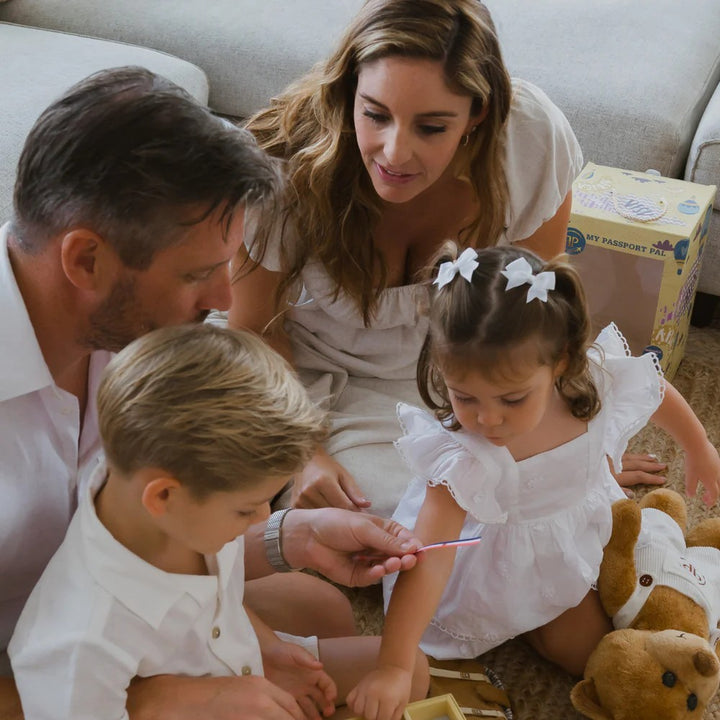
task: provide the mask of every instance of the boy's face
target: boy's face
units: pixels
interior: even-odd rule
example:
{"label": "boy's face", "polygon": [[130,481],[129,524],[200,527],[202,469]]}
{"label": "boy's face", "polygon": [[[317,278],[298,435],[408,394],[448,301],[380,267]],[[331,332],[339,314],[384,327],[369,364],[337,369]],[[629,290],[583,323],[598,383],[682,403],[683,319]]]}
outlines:
{"label": "boy's face", "polygon": [[270,513],[270,501],[285,485],[289,480],[287,475],[255,482],[250,488],[232,491],[217,491],[198,501],[184,486],[178,486],[174,489],[172,499],[168,504],[167,509],[169,524],[166,524],[166,531],[178,542],[195,552],[209,555],[216,554],[225,545],[245,533],[251,525],[266,520]]}

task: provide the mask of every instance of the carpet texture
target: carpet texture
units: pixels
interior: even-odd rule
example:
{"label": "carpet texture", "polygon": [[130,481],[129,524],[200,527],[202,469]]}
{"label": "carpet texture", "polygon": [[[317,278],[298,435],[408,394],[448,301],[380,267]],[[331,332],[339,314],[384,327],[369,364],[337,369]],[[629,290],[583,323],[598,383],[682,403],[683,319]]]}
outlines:
{"label": "carpet texture", "polygon": [[[496,672],[505,685],[511,699],[515,720],[579,720],[583,717],[575,712],[569,700],[569,693],[576,680],[542,659],[522,641],[512,640],[480,657],[481,661]],[[688,401],[708,432],[708,436],[716,447],[720,447],[720,321],[716,321],[710,328],[691,328],[684,358],[673,383]],[[676,444],[662,431],[649,425],[632,440],[629,450],[639,452],[653,452],[668,465],[666,486],[684,492],[683,456]],[[382,599],[379,585],[368,588],[346,590],[353,604],[358,626],[362,634],[379,634],[382,630]],[[720,513],[720,502],[712,509],[706,508],[698,498],[688,499],[688,526],[692,527],[703,518]],[[704,720],[720,720],[720,693],[707,709]],[[636,488],[636,495],[640,498],[648,489]]]}

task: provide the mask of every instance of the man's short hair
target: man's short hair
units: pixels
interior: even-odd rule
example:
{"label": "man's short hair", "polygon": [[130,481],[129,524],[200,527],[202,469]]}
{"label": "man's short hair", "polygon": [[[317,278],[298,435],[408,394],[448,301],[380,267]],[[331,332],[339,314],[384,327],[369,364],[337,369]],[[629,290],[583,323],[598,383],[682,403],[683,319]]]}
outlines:
{"label": "man's short hair", "polygon": [[217,211],[226,230],[239,203],[257,201],[274,193],[278,177],[272,161],[257,147],[250,134],[213,115],[179,86],[141,67],[123,67],[98,72],[80,82],[44,111],[30,131],[20,158],[14,192],[13,234],[22,250],[29,253],[41,252],[51,237],[79,226],[94,231],[113,247],[127,267],[146,269],[157,251],[182,240],[185,229]]}
{"label": "man's short hair", "polygon": [[109,465],[125,476],[148,466],[169,472],[199,500],[216,491],[231,491],[264,479],[292,474],[302,467],[325,436],[325,414],[313,403],[285,360],[254,334],[205,324],[158,329],[138,338],[118,354],[106,368],[99,387],[97,401],[100,432]]}

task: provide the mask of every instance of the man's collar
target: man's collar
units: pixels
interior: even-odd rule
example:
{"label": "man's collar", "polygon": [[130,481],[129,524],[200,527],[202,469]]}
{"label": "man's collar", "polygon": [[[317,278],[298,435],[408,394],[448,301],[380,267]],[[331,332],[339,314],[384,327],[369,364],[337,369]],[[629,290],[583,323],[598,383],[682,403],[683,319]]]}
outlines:
{"label": "man's collar", "polygon": [[218,576],[203,576],[169,573],[159,569],[143,560],[117,541],[98,519],[94,505],[94,497],[105,482],[107,470],[102,462],[96,469],[80,501],[81,532],[84,546],[92,549],[87,555],[88,568],[97,582],[122,604],[153,627],[158,628],[169,611],[185,594],[194,598],[200,609],[218,595],[219,584],[225,586],[228,582],[241,547],[242,539],[228,544],[217,554]]}
{"label": "man's collar", "polygon": [[0,314],[0,346],[3,350],[0,354],[0,402],[35,391],[53,384],[52,376],[44,359],[31,322],[11,266],[8,248],[9,222],[0,229],[0,306],[3,310]]}

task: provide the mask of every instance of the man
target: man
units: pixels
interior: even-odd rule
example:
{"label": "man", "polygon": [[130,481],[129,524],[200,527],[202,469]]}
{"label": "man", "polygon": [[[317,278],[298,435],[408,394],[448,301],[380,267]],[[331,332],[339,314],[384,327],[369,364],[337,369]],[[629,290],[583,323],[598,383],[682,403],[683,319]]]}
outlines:
{"label": "man", "polygon": [[[227,309],[230,301],[229,262],[242,242],[244,205],[272,197],[277,181],[273,165],[247,134],[214,117],[171,82],[140,68],[121,68],[96,74],[75,86],[43,113],[28,136],[19,164],[15,188],[13,221],[0,230],[0,340],[0,594],[0,675],[9,673],[5,648],[27,596],[63,537],[76,503],[77,492],[98,460],[99,446],[94,400],[98,378],[111,354],[139,335],[157,327],[203,320],[211,309]],[[394,558],[373,569],[353,563],[351,553],[369,546],[398,556],[415,541],[396,527],[359,514],[338,515],[292,511],[284,521],[282,550],[288,562],[313,567],[340,581],[369,582],[414,560]],[[225,678],[219,705],[217,685],[176,678],[140,681],[131,702],[132,718],[179,716],[197,701],[209,720],[237,711],[239,702],[266,708],[258,717],[292,717],[277,713],[282,703],[264,678]],[[306,635],[327,602],[346,602],[332,586],[307,575],[275,576],[247,597],[264,615],[276,611],[264,601],[283,593],[285,629]],[[259,531],[248,542],[248,578],[270,573]],[[21,718],[11,679],[0,679],[0,718]]]}

